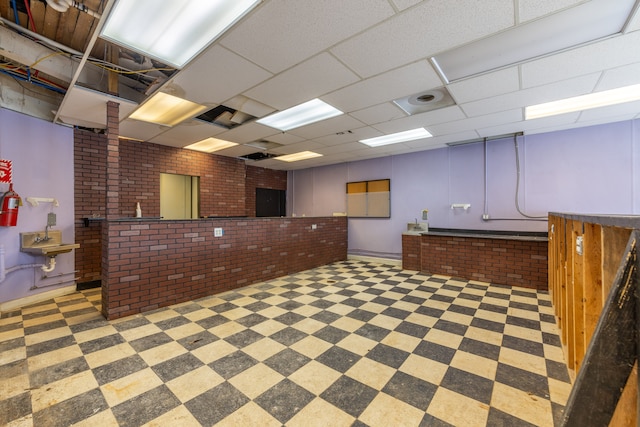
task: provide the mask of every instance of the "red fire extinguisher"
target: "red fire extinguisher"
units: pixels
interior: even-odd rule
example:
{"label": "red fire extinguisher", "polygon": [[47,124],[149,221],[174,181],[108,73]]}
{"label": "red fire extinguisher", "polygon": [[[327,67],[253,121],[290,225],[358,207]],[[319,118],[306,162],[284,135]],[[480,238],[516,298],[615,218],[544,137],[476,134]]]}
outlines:
{"label": "red fire extinguisher", "polygon": [[3,194],[0,198],[0,226],[16,226],[18,215],[18,209],[22,202],[20,197],[17,193],[13,191],[13,184],[11,183],[8,191]]}

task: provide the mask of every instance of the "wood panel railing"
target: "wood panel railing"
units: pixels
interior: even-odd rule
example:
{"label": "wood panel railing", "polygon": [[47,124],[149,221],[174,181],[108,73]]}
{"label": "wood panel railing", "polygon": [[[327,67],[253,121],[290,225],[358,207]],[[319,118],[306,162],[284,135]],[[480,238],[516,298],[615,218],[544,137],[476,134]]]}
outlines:
{"label": "wood panel railing", "polygon": [[[575,382],[565,414],[565,425],[578,425],[575,420],[580,419],[582,423],[589,412],[593,422],[596,415],[608,419],[610,426],[632,426],[637,424],[638,391],[637,363],[624,372],[626,361],[622,361],[623,367],[616,366],[624,357],[620,345],[622,337],[612,335],[629,331],[628,325],[620,326],[623,294],[625,299],[632,295],[633,339],[633,348],[626,349],[633,352],[632,365],[637,361],[636,322],[635,312],[637,277],[637,260],[635,256],[635,244],[640,231],[640,216],[585,216],[553,213],[549,217],[549,288],[571,377]],[[598,404],[586,398],[592,408],[579,407],[586,397],[597,399],[597,392],[610,394],[605,398],[613,397],[611,409],[597,407],[598,414],[590,413]],[[624,377],[621,385],[615,385],[615,376],[612,371]],[[618,392],[609,393],[606,388],[610,385]],[[588,373],[580,375],[582,369],[588,368]],[[607,366],[610,372],[601,372]],[[625,271],[630,275],[626,280]]]}

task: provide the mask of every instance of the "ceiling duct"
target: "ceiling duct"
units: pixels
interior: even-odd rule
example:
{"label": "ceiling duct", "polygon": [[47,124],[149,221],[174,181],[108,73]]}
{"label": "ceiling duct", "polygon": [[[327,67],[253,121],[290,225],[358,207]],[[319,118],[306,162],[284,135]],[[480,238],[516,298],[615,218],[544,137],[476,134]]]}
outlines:
{"label": "ceiling duct", "polygon": [[410,115],[431,111],[450,106],[455,105],[455,102],[445,87],[438,88],[435,88],[392,101],[405,112]]}

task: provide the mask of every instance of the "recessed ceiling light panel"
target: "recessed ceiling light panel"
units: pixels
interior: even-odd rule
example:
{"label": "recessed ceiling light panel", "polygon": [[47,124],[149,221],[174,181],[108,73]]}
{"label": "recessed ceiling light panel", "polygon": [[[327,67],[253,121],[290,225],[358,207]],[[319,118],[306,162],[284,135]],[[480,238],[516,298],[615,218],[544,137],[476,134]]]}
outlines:
{"label": "recessed ceiling light panel", "polygon": [[432,134],[424,128],[419,128],[411,130],[396,133],[358,141],[371,147],[375,147],[392,144],[410,141],[420,139],[432,137]]}
{"label": "recessed ceiling light panel", "polygon": [[326,103],[319,99],[312,100],[285,110],[257,120],[258,123],[284,131],[290,130],[299,127],[343,114],[343,112]]}
{"label": "recessed ceiling light panel", "polygon": [[118,0],[114,5],[100,34],[102,38],[144,54],[177,68],[181,68],[259,3],[260,0],[130,0]]}
{"label": "recessed ceiling light panel", "polygon": [[237,143],[210,137],[195,143],[189,145],[184,147],[184,148],[203,152],[210,153],[238,145]]}
{"label": "recessed ceiling light panel", "polygon": [[168,126],[174,126],[181,122],[198,114],[210,107],[202,105],[171,95],[161,92],[157,92],[145,103],[130,115],[129,118],[142,121]]}
{"label": "recessed ceiling light panel", "polygon": [[525,107],[525,119],[529,120],[539,118],[602,107],[640,100],[640,84],[604,91],[563,99],[546,103]]}
{"label": "recessed ceiling light panel", "polygon": [[323,155],[315,152],[307,151],[276,157],[277,160],[288,162],[293,162],[322,156]]}
{"label": "recessed ceiling light panel", "polygon": [[634,7],[635,0],[592,0],[509,29],[496,34],[442,53],[431,58],[432,63],[447,83],[518,63],[573,47],[619,33],[624,27]]}

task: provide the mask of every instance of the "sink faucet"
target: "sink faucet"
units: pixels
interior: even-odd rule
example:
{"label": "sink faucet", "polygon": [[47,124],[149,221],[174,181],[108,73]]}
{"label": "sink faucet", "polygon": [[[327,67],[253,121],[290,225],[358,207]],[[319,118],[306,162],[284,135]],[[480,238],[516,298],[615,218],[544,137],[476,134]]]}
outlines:
{"label": "sink faucet", "polygon": [[34,238],[34,242],[36,243],[45,242],[49,241],[51,239],[48,234],[49,225],[47,223],[47,226],[45,228],[45,236],[41,238],[39,234]]}

